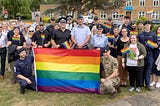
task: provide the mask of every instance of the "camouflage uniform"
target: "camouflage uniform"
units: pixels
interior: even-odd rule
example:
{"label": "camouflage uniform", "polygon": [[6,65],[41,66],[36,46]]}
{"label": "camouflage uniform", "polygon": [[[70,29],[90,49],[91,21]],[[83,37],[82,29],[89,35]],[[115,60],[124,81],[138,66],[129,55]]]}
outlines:
{"label": "camouflage uniform", "polygon": [[[110,56],[109,59],[107,59],[103,56],[101,59],[101,61],[104,67],[104,70],[102,74],[104,75],[101,75],[105,78],[109,76],[113,73],[114,70],[117,70],[118,72],[118,64],[117,59],[113,58],[115,57]],[[117,86],[120,82],[120,80],[118,76],[111,79],[107,79],[104,83],[101,83],[100,88],[100,93],[102,93],[102,94],[107,92],[108,93],[112,93],[116,91],[115,86]]]}

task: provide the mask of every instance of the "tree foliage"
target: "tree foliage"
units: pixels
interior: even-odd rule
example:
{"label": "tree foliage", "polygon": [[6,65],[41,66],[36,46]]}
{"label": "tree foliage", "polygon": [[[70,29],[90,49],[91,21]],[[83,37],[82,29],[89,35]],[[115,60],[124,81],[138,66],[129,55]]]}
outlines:
{"label": "tree foliage", "polygon": [[57,3],[61,4],[60,6],[54,9],[54,11],[61,10],[64,14],[66,10],[67,11],[78,11],[78,14],[81,14],[87,11],[90,11],[91,9],[92,13],[94,13],[96,9],[106,10],[109,9],[115,9],[120,7],[123,6],[126,1],[127,0],[57,0]]}
{"label": "tree foliage", "polygon": [[21,14],[23,16],[30,14],[31,14],[30,5],[30,1],[28,0],[2,0],[2,2],[1,0],[2,4],[5,8],[6,9],[9,11],[9,14],[13,14],[12,15],[14,19],[18,13],[18,15]]}

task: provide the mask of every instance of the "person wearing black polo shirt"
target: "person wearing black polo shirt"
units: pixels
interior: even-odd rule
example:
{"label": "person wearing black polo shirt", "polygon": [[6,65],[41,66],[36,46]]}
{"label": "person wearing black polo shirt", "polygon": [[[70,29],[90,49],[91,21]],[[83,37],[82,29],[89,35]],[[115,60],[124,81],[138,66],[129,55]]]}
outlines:
{"label": "person wearing black polo shirt", "polygon": [[36,31],[33,35],[31,39],[32,39],[32,43],[33,47],[37,48],[38,47],[45,47],[46,48],[50,46],[50,39],[49,32],[45,30],[44,29],[44,23],[42,22],[40,22],[39,26],[40,24],[40,30]]}
{"label": "person wearing black polo shirt", "polygon": [[71,37],[71,33],[70,35],[71,31],[67,29],[66,28],[66,19],[62,18],[63,19],[60,19],[59,23],[60,21],[60,29],[57,29],[54,33],[51,38],[51,42],[52,48],[64,48],[63,43],[66,41],[70,42],[69,41]]}
{"label": "person wearing black polo shirt", "polygon": [[50,38],[52,36],[55,30],[54,25],[55,27],[55,18],[52,17],[50,21],[50,25],[45,29],[49,32]]}

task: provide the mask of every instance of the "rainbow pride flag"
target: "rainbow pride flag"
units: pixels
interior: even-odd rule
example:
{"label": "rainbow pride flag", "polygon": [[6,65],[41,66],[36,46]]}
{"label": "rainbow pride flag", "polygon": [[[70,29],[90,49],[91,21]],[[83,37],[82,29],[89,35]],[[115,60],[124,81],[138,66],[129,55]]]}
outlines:
{"label": "rainbow pride flag", "polygon": [[160,33],[159,34],[158,32],[157,37],[160,38]]}
{"label": "rainbow pride flag", "polygon": [[107,28],[111,28],[111,25],[109,24],[105,24],[103,25]]}
{"label": "rainbow pride flag", "polygon": [[41,34],[41,38],[44,39],[45,37],[45,35],[43,34]]}
{"label": "rainbow pride flag", "polygon": [[65,42],[61,44],[67,49],[71,49],[71,47],[68,41],[65,41]]}
{"label": "rainbow pride flag", "polygon": [[112,34],[108,33],[107,35],[106,33],[106,37],[109,39],[107,40],[114,40],[115,38],[116,37]]}
{"label": "rainbow pride flag", "polygon": [[29,37],[32,38],[33,34],[29,34]]}
{"label": "rainbow pride flag", "polygon": [[18,36],[14,36],[13,35],[12,40],[19,41],[20,39],[20,37]]}
{"label": "rainbow pride flag", "polygon": [[60,49],[40,48],[34,48],[35,63],[36,71],[37,90],[39,91],[50,92],[70,92],[89,93],[99,93],[100,85],[100,74],[99,76],[100,70],[99,72],[100,66],[99,67],[100,59],[100,55],[99,51],[95,50],[80,50]]}
{"label": "rainbow pride flag", "polygon": [[130,35],[138,35],[138,32],[134,30],[130,30]]}
{"label": "rainbow pride flag", "polygon": [[130,49],[127,47],[125,48],[124,48],[120,50],[123,55],[130,53]]}
{"label": "rainbow pride flag", "polygon": [[147,14],[152,14],[153,12],[153,10],[149,10],[148,9]]}
{"label": "rainbow pride flag", "polygon": [[155,48],[156,47],[156,43],[151,40],[148,40],[146,44],[146,46],[150,47],[151,48]]}

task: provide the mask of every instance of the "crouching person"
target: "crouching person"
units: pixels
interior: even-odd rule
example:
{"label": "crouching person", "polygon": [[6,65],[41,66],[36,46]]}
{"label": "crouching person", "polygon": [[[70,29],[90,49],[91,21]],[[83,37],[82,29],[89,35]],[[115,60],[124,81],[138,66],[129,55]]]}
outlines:
{"label": "crouching person", "polygon": [[101,78],[100,93],[103,94],[108,93],[110,94],[109,97],[111,99],[115,97],[120,90],[119,83],[120,85],[120,80],[118,76],[118,64],[117,59],[116,59],[110,55],[110,51],[108,47],[106,47],[103,51],[103,55],[101,59],[101,63],[100,67],[101,73]]}
{"label": "crouching person", "polygon": [[22,48],[18,50],[19,59],[15,62],[15,66],[14,67],[16,75],[16,76],[18,79],[18,81],[20,85],[20,93],[23,94],[25,93],[25,89],[34,90],[36,90],[35,78],[34,77],[32,74],[33,70],[32,72],[33,67],[32,66],[34,60],[33,56],[27,56],[26,51],[24,48]]}

